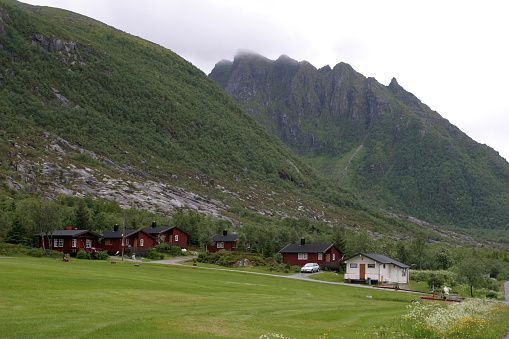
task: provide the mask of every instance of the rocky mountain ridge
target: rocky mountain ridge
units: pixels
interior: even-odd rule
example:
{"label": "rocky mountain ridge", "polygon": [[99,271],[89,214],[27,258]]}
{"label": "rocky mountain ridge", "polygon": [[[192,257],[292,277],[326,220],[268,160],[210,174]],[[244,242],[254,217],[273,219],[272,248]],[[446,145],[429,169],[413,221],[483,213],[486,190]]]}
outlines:
{"label": "rocky mountain ridge", "polygon": [[340,63],[332,68],[328,66],[318,69],[304,61],[298,62],[284,55],[273,61],[260,55],[243,53],[236,56],[233,61],[220,61],[209,75],[253,117],[275,134],[308,162],[324,174],[387,210],[412,215],[432,223],[459,227],[465,229],[504,229],[508,227],[509,213],[506,207],[509,203],[509,164],[492,149],[473,140],[405,89],[394,78],[387,87],[357,72],[348,64]]}

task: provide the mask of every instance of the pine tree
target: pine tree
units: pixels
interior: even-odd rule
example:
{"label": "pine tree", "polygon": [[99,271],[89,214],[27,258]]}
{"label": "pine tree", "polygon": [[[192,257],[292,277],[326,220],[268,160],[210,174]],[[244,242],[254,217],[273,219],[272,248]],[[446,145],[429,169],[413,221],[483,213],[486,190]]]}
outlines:
{"label": "pine tree", "polygon": [[25,231],[20,221],[16,215],[12,221],[11,228],[8,230],[5,241],[9,243],[18,244],[24,243],[26,240]]}
{"label": "pine tree", "polygon": [[331,237],[331,240],[334,245],[339,249],[341,254],[344,255],[346,251],[346,242],[345,231],[344,227],[336,227],[334,232]]}
{"label": "pine tree", "polygon": [[91,225],[91,214],[89,209],[84,200],[79,200],[76,205],[75,208],[76,226],[80,229],[85,230],[89,230]]}

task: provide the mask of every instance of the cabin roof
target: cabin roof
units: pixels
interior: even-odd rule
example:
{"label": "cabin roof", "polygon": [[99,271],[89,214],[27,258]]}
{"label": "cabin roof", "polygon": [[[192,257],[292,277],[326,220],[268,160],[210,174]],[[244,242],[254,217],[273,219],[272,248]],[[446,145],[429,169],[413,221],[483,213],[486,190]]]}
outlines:
{"label": "cabin roof", "polygon": [[285,247],[278,252],[283,253],[323,253],[327,251],[333,246],[336,246],[333,244],[303,244],[305,245],[299,244],[290,244]]}
{"label": "cabin roof", "polygon": [[358,253],[344,260],[347,261],[355,257],[362,255],[375,261],[384,264],[393,264],[399,267],[404,268],[411,268],[411,266],[405,264],[383,255],[377,254],[362,253]]}
{"label": "cabin roof", "polygon": [[212,241],[217,242],[233,242],[237,240],[238,240],[239,236],[238,234],[226,234],[228,235],[217,234],[212,237]]}
{"label": "cabin roof", "polygon": [[[95,236],[99,238],[102,236],[94,232],[87,230],[56,230],[51,233],[51,236],[56,237],[54,236],[63,237],[76,237],[84,235],[88,233],[93,236]],[[39,237],[43,236],[47,236],[47,232],[43,232],[35,235]]]}

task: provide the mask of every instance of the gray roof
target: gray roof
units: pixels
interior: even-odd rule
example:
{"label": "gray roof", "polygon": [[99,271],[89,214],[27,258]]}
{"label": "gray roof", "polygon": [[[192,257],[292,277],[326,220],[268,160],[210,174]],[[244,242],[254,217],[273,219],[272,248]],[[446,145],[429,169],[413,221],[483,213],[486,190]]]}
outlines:
{"label": "gray roof", "polygon": [[155,227],[149,226],[142,229],[143,230],[147,233],[152,235],[157,234],[163,233],[170,230],[174,229],[178,229],[182,232],[186,234],[188,234],[187,232],[175,226],[159,226]]}
{"label": "gray roof", "polygon": [[105,239],[118,239],[122,238],[122,233],[124,237],[127,237],[139,232],[143,232],[152,237],[151,235],[146,232],[142,230],[124,230],[120,229],[117,231],[111,230],[107,230],[103,231],[103,235],[101,236]]}
{"label": "gray roof", "polygon": [[[51,236],[66,237],[77,237],[85,234],[88,233],[99,238],[102,236],[94,232],[87,230],[56,230],[51,233],[53,235]],[[47,232],[43,232],[35,235],[41,237],[41,235],[46,236],[47,236]]]}
{"label": "gray roof", "polygon": [[238,240],[239,236],[238,234],[229,234],[225,235],[219,234],[218,235],[214,235],[212,238],[212,241],[217,242],[233,242],[237,240]]}
{"label": "gray roof", "polygon": [[333,246],[335,245],[331,244],[306,244],[302,245],[298,244],[290,244],[285,247],[278,252],[283,253],[324,253],[328,250]]}
{"label": "gray roof", "polygon": [[375,261],[384,264],[393,264],[396,266],[403,268],[411,268],[411,266],[405,264],[383,255],[377,254],[362,253],[358,253],[353,256],[352,256],[344,260],[347,261],[355,257],[362,255]]}

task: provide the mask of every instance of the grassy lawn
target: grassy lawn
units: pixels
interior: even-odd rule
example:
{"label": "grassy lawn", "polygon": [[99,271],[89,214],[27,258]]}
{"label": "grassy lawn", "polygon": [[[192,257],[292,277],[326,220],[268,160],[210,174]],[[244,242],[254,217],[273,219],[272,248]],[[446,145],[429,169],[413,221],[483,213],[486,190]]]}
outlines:
{"label": "grassy lawn", "polygon": [[142,263],[136,268],[132,262],[89,261],[72,259],[68,263],[46,258],[19,257],[15,258],[0,258],[0,337],[13,338],[147,337],[203,338],[226,337],[258,338],[264,334],[275,333],[294,338],[317,338],[327,333],[329,337],[356,338],[397,316],[404,314],[413,294],[389,292],[267,276],[192,267]]}

